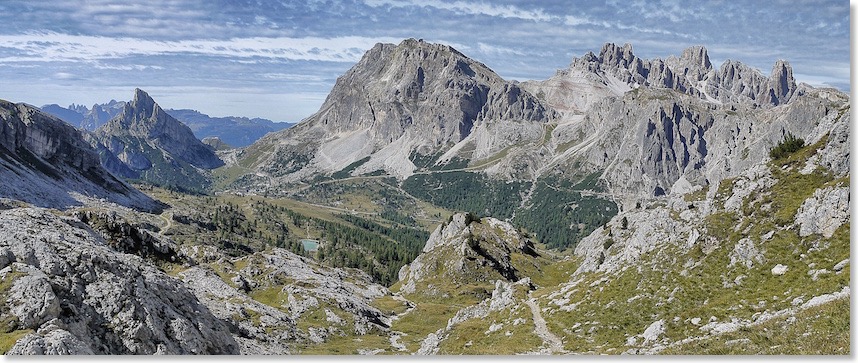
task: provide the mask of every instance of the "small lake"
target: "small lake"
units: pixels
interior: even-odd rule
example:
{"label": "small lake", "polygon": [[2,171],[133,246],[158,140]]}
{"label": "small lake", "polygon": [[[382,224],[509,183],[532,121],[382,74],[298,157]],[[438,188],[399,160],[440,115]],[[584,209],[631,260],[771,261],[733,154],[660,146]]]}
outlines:
{"label": "small lake", "polygon": [[300,241],[302,244],[305,251],[312,252],[316,251],[318,249],[319,243],[317,240],[307,239],[301,239]]}

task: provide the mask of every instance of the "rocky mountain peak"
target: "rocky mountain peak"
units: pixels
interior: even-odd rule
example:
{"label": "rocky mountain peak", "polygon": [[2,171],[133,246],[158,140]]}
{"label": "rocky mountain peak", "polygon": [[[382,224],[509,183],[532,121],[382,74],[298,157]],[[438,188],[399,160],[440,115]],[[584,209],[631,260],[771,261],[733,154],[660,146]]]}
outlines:
{"label": "rocky mountain peak", "polygon": [[786,60],[779,60],[774,64],[769,81],[769,90],[768,99],[771,103],[776,105],[787,102],[795,91],[797,87],[795,80],[793,76],[793,71],[791,66]]}
{"label": "rocky mountain peak", "polygon": [[712,69],[712,65],[709,58],[707,49],[701,45],[693,46],[685,49],[682,54],[680,58],[684,63],[692,65],[699,67],[703,69]]}
{"label": "rocky mountain peak", "polygon": [[135,88],[133,98],[129,106],[134,109],[139,111],[144,118],[148,118],[162,111],[152,97],[147,93],[139,88]]}
{"label": "rocky mountain peak", "polygon": [[[478,138],[473,134],[491,127],[499,128],[495,132],[512,134],[530,125],[537,129],[557,115],[536,97],[515,83],[506,81],[485,65],[467,57],[452,47],[413,39],[407,39],[397,44],[378,44],[368,51],[359,62],[338,79],[319,111],[295,127],[269,136],[270,147],[283,147],[271,154],[271,160],[262,160],[262,169],[293,180],[314,172],[334,172],[374,154],[358,172],[370,172],[383,169],[402,178],[411,175],[416,167],[409,158],[416,152],[424,156],[439,155],[467,138]],[[309,161],[295,155],[309,152],[313,154]],[[496,143],[485,142],[486,147],[496,147]],[[287,168],[275,168],[285,164],[296,166]]]}
{"label": "rocky mountain peak", "polygon": [[403,267],[400,271],[400,279],[403,283],[401,291],[411,294],[429,282],[438,279],[442,281],[454,281],[458,283],[489,281],[498,279],[514,282],[523,277],[514,264],[512,255],[517,254],[525,260],[538,256],[532,241],[509,223],[489,217],[479,218],[469,213],[458,213],[453,215],[447,223],[438,226],[427,241],[422,253],[409,265]]}
{"label": "rocky mountain peak", "polygon": [[[586,82],[593,82],[592,77],[603,78],[600,83],[608,85],[615,95],[640,86],[671,89],[703,99],[725,102],[741,102],[759,106],[776,106],[788,102],[796,87],[789,64],[784,61],[777,61],[770,77],[766,77],[756,70],[739,62],[728,60],[721,66],[720,71],[715,69],[710,60],[707,49],[701,45],[692,46],[685,49],[680,56],[671,56],[665,59],[658,58],[645,60],[635,56],[631,45],[627,44],[621,47],[613,43],[606,43],[602,47],[598,56],[590,53],[580,58],[574,58],[569,71],[558,73],[557,77],[583,77]],[[617,85],[616,80],[627,85]]]}
{"label": "rocky mountain peak", "polygon": [[605,43],[600,50],[599,60],[604,64],[611,66],[617,66],[627,68],[637,58],[633,53],[633,49],[631,44],[627,43],[621,47],[613,43]]}
{"label": "rocky mountain peak", "polygon": [[147,93],[136,88],[133,100],[125,104],[123,110],[106,124],[94,131],[91,142],[101,155],[102,164],[115,174],[130,178],[142,178],[154,183],[175,186],[190,190],[200,190],[201,185],[205,184],[205,180],[195,168],[208,169],[216,168],[225,164],[217,156],[214,151],[195,137],[191,129],[165,112]]}

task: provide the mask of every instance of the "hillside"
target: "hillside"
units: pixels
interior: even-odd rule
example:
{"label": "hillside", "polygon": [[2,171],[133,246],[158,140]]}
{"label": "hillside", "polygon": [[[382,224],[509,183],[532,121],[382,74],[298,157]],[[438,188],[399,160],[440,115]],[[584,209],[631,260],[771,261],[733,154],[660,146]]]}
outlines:
{"label": "hillside", "polygon": [[157,210],[161,208],[160,204],[112,175],[100,165],[98,156],[77,130],[58,119],[26,104],[15,104],[0,99],[0,168],[0,175],[3,181],[0,185],[0,197],[24,202],[47,208],[63,209],[90,204],[98,204],[100,199],[127,207],[145,210]]}

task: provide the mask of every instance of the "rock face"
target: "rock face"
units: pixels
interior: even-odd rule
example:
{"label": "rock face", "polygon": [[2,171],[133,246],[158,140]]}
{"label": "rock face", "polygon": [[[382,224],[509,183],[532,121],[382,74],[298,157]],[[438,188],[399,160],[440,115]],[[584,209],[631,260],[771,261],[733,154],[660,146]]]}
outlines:
{"label": "rock face", "polygon": [[838,228],[843,224],[848,222],[850,215],[849,209],[850,193],[847,185],[816,190],[811,198],[804,201],[797,212],[796,219],[800,236],[806,237],[812,234],[820,234],[825,237],[831,237]]}
{"label": "rock face", "polygon": [[293,128],[266,136],[246,151],[248,159],[263,154],[257,166],[259,172],[285,182],[301,180],[309,175],[337,171],[369,155],[370,159],[353,173],[366,173],[381,169],[402,179],[411,175],[416,167],[413,162],[415,155],[437,158],[436,154],[450,150],[454,145],[472,142],[472,153],[462,156],[467,159],[486,157],[517,141],[538,138],[541,125],[556,115],[532,95],[515,84],[505,81],[486,66],[467,57],[449,46],[408,39],[397,45],[379,44],[369,50],[355,66],[339,78],[319,111]]}
{"label": "rock face", "polygon": [[95,130],[90,140],[102,156],[102,163],[114,173],[127,178],[139,178],[153,183],[180,187],[192,190],[199,190],[205,187],[205,179],[198,170],[212,169],[223,165],[222,161],[215,155],[214,151],[198,140],[189,128],[162,110],[149,95],[140,89],[136,89],[133,100],[125,105],[122,111],[108,123]]}
{"label": "rock face", "polygon": [[454,214],[449,223],[437,227],[428,240],[421,254],[409,265],[404,266],[400,271],[401,291],[405,293],[413,293],[419,291],[425,294],[433,294],[422,287],[436,280],[455,283],[482,282],[501,280],[515,282],[523,277],[513,264],[512,257],[513,253],[531,257],[537,256],[532,242],[508,223],[489,217],[480,220],[467,213]]}
{"label": "rock face", "polygon": [[238,347],[226,324],[219,320],[182,284],[146,263],[140,257],[116,252],[108,247],[104,239],[78,220],[60,217],[44,209],[21,208],[0,212],[0,227],[4,232],[0,238],[0,275],[5,281],[12,280],[11,288],[0,301],[8,307],[3,309],[4,321],[15,321],[13,330],[31,330],[12,347],[8,354],[237,354]]}
{"label": "rock face", "polygon": [[[738,173],[764,160],[770,150],[788,132],[806,139],[818,139],[820,130],[830,130],[825,126],[816,127],[807,120],[830,124],[848,115],[847,96],[836,91],[796,85],[789,65],[782,61],[777,62],[770,77],[766,77],[738,62],[726,61],[720,70],[713,69],[704,47],[688,48],[681,56],[666,59],[642,60],[633,54],[630,46],[620,47],[607,43],[598,56],[592,53],[574,60],[570,68],[545,81],[524,83],[524,88],[543,96],[548,104],[565,113],[552,133],[554,150],[539,150],[554,157],[538,169],[562,172],[570,170],[601,173],[601,179],[626,207],[635,200],[668,194],[676,182],[683,180],[693,185],[705,186]],[[826,161],[842,166],[842,159]],[[842,129],[833,135],[844,135]]]}
{"label": "rock face", "polygon": [[0,100],[0,175],[4,181],[0,187],[0,197],[15,199],[41,206],[62,209],[83,204],[86,199],[101,198],[124,206],[146,210],[158,210],[161,205],[113,176],[100,165],[98,156],[82,138],[80,132],[62,121],[24,104],[14,104]]}
{"label": "rock face", "polygon": [[[237,189],[277,193],[281,189],[270,185],[299,182],[343,170],[353,177],[381,171],[403,180],[456,160],[495,179],[530,182],[546,176],[579,181],[583,176],[599,173],[602,184],[622,206],[670,193],[675,184],[705,187],[760,162],[786,133],[816,139],[814,127],[805,120],[829,122],[837,118],[849,98],[839,92],[796,84],[790,64],[778,60],[768,76],[738,61],[727,61],[719,67],[711,63],[706,47],[695,46],[667,59],[643,59],[636,56],[631,45],[605,44],[598,53],[587,53],[546,81],[506,82],[484,65],[469,59],[451,47],[407,39],[398,45],[378,44],[338,81],[320,111],[292,129],[272,134],[237,154],[237,163],[254,165],[231,186]],[[823,161],[838,163],[843,169],[842,159]]]}
{"label": "rock face", "polygon": [[[243,354],[285,354],[294,353],[294,347],[322,343],[332,338],[346,334],[362,335],[372,330],[386,330],[389,326],[389,317],[369,304],[376,298],[390,294],[387,289],[371,282],[369,277],[357,271],[348,271],[321,266],[312,261],[282,249],[274,249],[269,252],[249,256],[237,261],[247,266],[229,271],[233,276],[230,284],[204,265],[193,267],[180,273],[179,277],[200,300],[219,318],[235,326],[234,333]],[[270,301],[250,298],[266,292],[278,297]],[[309,320],[316,315],[326,316],[324,321]],[[310,326],[300,327],[305,321],[312,321]],[[214,251],[211,255],[218,256],[218,252]]]}

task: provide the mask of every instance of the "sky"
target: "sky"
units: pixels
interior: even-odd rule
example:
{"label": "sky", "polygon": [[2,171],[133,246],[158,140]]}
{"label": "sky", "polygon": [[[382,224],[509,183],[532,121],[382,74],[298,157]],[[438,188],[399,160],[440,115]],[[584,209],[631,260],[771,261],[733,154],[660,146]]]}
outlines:
{"label": "sky", "polygon": [[646,59],[679,55],[687,46],[705,45],[716,68],[727,59],[742,61],[768,75],[777,59],[790,61],[797,81],[850,91],[850,3],[845,0],[721,0],[485,1],[439,0],[275,1],[228,0],[66,1],[0,0],[0,99],[42,106],[53,102],[60,105],[105,103],[111,100],[130,100],[136,87],[145,90],[164,108],[190,108],[214,116],[242,116],[296,122],[317,111],[338,77],[348,70],[377,42],[397,44],[408,37],[449,45],[485,64],[507,80],[544,80],[588,52],[598,53],[603,43],[632,44],[636,55]]}

